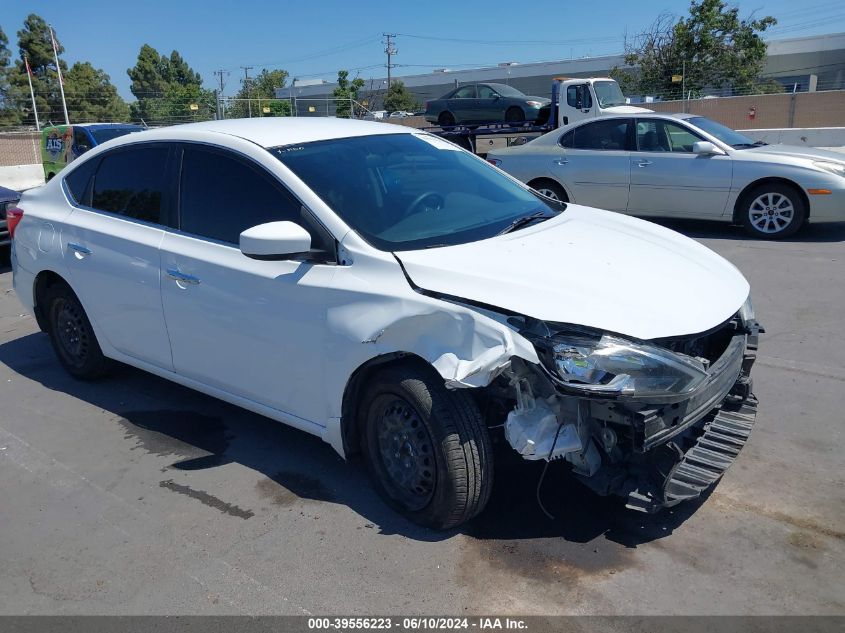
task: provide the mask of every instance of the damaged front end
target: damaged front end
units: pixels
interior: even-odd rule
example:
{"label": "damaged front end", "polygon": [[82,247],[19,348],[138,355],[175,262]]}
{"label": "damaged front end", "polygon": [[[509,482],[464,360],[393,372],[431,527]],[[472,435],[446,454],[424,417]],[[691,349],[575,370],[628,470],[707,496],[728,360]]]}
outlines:
{"label": "damaged front end", "polygon": [[705,334],[640,342],[572,326],[559,326],[521,317],[511,318],[511,324],[536,347],[540,365],[516,358],[491,387],[513,404],[504,423],[505,435],[511,446],[525,459],[566,460],[578,479],[600,495],[618,495],[627,499],[627,507],[649,513],[698,496],[719,479],[736,458],[748,438],[756,416],[757,402],[752,392],[751,370],[756,355],[758,336],[762,329],[754,318],[749,302],[730,320]]}

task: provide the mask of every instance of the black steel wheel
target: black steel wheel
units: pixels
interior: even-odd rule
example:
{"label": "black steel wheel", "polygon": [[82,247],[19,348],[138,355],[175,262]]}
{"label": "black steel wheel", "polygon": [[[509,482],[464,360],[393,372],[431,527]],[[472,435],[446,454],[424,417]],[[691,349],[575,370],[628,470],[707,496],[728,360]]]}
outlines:
{"label": "black steel wheel", "polygon": [[48,330],[53,348],[60,362],[68,373],[78,379],[89,380],[99,378],[109,370],[109,361],[103,355],[95,334],[83,307],[71,289],[66,284],[55,284],[47,289],[44,299],[44,311],[47,316]]}
{"label": "black steel wheel", "polygon": [[360,405],[361,443],[367,466],[376,489],[389,505],[417,524],[437,529],[448,529],[464,523],[479,513],[487,503],[492,485],[493,465],[490,438],[479,409],[466,390],[447,390],[441,377],[425,363],[408,361],[385,367],[371,378]]}

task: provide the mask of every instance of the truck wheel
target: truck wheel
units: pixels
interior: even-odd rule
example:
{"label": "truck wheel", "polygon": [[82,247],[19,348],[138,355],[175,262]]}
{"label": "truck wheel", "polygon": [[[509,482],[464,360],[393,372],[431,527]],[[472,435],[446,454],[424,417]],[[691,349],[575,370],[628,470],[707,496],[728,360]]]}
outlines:
{"label": "truck wheel", "polygon": [[450,127],[455,125],[456,121],[454,116],[451,112],[445,111],[438,116],[438,125],[441,127]]}
{"label": "truck wheel", "polygon": [[65,370],[75,378],[82,380],[93,380],[106,374],[111,367],[111,362],[103,355],[90,322],[80,302],[72,290],[66,284],[55,284],[47,289],[44,299],[44,312],[47,316],[48,331],[54,351]]}
{"label": "truck wheel", "polygon": [[505,122],[512,124],[521,124],[525,122],[525,116],[524,112],[520,107],[512,106],[506,111],[505,116]]}
{"label": "truck wheel", "polygon": [[804,200],[795,188],[785,184],[775,182],[766,183],[754,188],[743,197],[741,204],[742,220],[746,232],[755,237],[765,239],[781,239],[795,234],[802,226],[806,218],[806,208]]}
{"label": "truck wheel", "polygon": [[547,179],[540,179],[528,183],[530,187],[542,195],[553,200],[564,202],[568,202],[568,197],[564,189],[557,183]]}
{"label": "truck wheel", "polygon": [[363,429],[361,436],[362,450],[372,479],[378,492],[390,506],[417,524],[434,529],[448,529],[462,524],[481,512],[489,499],[493,476],[492,448],[488,432],[479,409],[470,395],[463,390],[447,391],[441,377],[429,368],[409,362],[386,367],[373,377],[362,401],[360,413]]}

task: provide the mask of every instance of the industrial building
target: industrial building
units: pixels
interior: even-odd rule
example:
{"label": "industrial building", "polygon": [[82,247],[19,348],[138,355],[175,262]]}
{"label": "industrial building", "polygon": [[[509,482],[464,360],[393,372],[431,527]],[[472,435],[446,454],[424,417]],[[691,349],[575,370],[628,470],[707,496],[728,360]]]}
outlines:
{"label": "industrial building", "polygon": [[[526,94],[544,96],[549,94],[551,78],[558,76],[579,77],[606,76],[612,68],[624,66],[624,55],[614,55],[532,63],[503,62],[494,67],[457,70],[445,68],[424,74],[397,76],[422,104],[427,99],[438,98],[456,85],[477,82],[494,82],[510,84]],[[769,41],[764,76],[781,82],[789,91],[828,90],[845,89],[845,33],[821,35]],[[330,98],[337,84],[326,80],[312,80],[302,81],[294,79],[292,86],[276,90],[277,98]],[[360,96],[371,104],[369,109],[376,109],[378,98],[387,88],[387,78],[368,78]]]}

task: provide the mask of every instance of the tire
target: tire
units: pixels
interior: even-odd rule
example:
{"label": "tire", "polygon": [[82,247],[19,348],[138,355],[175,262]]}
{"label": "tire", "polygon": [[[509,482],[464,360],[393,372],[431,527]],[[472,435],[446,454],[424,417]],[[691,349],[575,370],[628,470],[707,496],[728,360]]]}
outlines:
{"label": "tire", "polygon": [[762,239],[782,239],[795,234],[803,225],[807,216],[806,204],[799,191],[790,185],[775,182],[759,185],[744,195],[740,204],[740,217],[747,234]]}
{"label": "tire", "polygon": [[547,179],[541,179],[530,182],[529,185],[540,194],[557,201],[564,202],[568,202],[569,200],[567,195],[562,186],[555,182]]}
{"label": "tire", "polygon": [[454,116],[451,112],[445,111],[440,113],[438,117],[438,125],[441,127],[450,127],[456,125],[456,121]]}
{"label": "tire", "polygon": [[516,106],[511,106],[513,107],[508,108],[505,114],[505,119],[506,123],[513,124],[523,124],[525,121],[525,116],[524,112],[521,108]]}
{"label": "tire", "polygon": [[47,330],[54,350],[61,364],[70,375],[79,380],[94,380],[105,375],[111,367],[111,362],[103,355],[90,322],[80,302],[72,290],[66,284],[54,284],[47,289],[44,296],[44,313],[47,317]]}
{"label": "tire", "polygon": [[421,363],[403,362],[383,369],[374,376],[366,389],[359,413],[362,425],[361,444],[368,470],[378,492],[389,505],[413,522],[428,528],[447,529],[463,524],[483,510],[490,496],[493,478],[493,463],[491,441],[481,413],[468,392],[447,390],[441,377]]}

